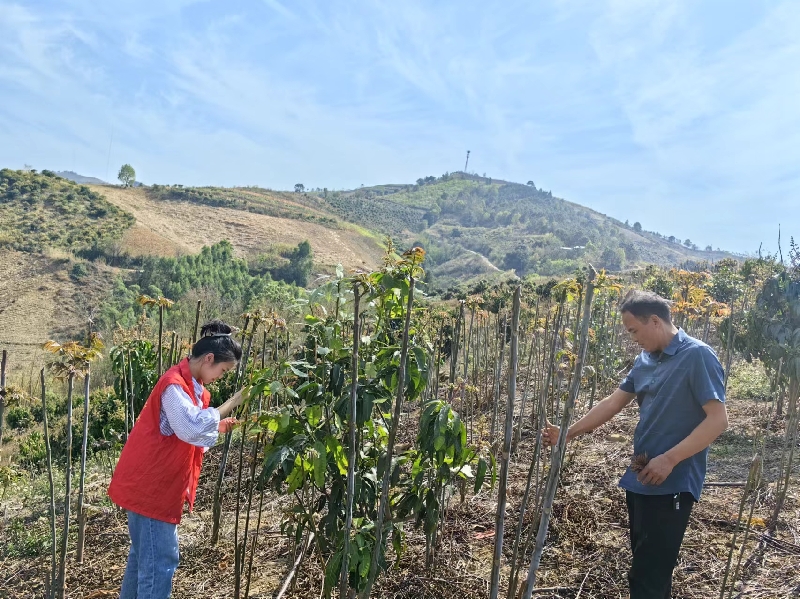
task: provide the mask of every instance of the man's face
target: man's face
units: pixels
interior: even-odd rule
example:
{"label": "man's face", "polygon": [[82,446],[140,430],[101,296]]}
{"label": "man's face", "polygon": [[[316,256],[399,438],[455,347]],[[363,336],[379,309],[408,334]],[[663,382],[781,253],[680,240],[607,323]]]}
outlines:
{"label": "man's face", "polygon": [[645,321],[641,320],[629,312],[623,312],[622,317],[623,324],[635,342],[644,350],[650,352],[656,351],[659,347],[659,342],[661,338],[661,332],[660,319],[655,316],[648,317]]}

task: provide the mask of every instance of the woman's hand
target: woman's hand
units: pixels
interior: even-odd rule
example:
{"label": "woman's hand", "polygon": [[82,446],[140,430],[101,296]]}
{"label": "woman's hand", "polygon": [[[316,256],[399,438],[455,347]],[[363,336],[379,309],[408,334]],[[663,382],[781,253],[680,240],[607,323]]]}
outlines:
{"label": "woman's hand", "polygon": [[230,399],[231,404],[234,408],[239,406],[244,401],[249,398],[249,387],[244,387],[237,391]]}
{"label": "woman's hand", "polygon": [[218,430],[219,432],[225,434],[229,432],[238,424],[238,420],[233,417],[230,417],[219,420]]}

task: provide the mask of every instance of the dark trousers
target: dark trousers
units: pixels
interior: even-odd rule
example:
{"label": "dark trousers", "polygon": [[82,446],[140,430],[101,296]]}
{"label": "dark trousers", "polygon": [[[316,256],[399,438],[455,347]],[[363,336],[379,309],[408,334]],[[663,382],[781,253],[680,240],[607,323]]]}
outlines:
{"label": "dark trousers", "polygon": [[628,576],[630,588],[630,599],[671,599],[672,576],[684,535],[695,500],[691,493],[681,493],[679,497],[679,506],[676,508],[674,495],[644,495],[626,491],[626,498],[629,516],[631,547],[633,556],[632,563]]}

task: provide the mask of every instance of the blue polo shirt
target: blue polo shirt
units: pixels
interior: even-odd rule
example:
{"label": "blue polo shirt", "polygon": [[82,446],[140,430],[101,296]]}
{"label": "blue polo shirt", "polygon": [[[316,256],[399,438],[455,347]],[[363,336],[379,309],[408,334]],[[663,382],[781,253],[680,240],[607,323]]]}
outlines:
{"label": "blue polo shirt", "polygon": [[[636,359],[632,369],[620,385],[623,391],[635,393],[640,413],[640,419],[634,434],[634,451],[636,455],[647,454],[648,458],[653,458],[666,452],[686,438],[706,417],[703,405],[712,400],[725,401],[723,369],[713,348],[680,330],[661,353],[642,352]],[[657,495],[691,492],[695,499],[699,500],[705,478],[708,448],[676,465],[664,482],[659,485],[644,485],[637,480],[637,474],[629,468],[620,481],[621,488],[640,494]]]}

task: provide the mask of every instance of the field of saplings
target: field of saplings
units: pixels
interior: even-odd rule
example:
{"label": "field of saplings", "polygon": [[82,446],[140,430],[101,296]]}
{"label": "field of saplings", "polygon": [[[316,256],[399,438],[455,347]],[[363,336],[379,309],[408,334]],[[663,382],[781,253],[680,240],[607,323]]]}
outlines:
{"label": "field of saplings", "polygon": [[417,247],[401,253],[389,246],[380,269],[370,272],[339,272],[310,292],[233,314],[189,294],[179,297],[139,295],[135,324],[100,330],[92,324],[72,341],[40,339],[42,364],[21,363],[3,350],[0,389],[0,598],[117,598],[128,549],[126,514],[107,499],[106,490],[120,451],[159,375],[186,356],[202,322],[220,317],[234,325],[245,354],[237,367],[210,386],[214,406],[244,386],[247,398],[235,413],[240,423],[207,453],[194,509],[178,527],[182,552],[173,594],[176,598],[438,598],[626,598],[630,559],[625,495],[616,482],[633,460],[632,439],[638,416],[635,404],[605,426],[574,441],[545,447],[541,433],[547,421],[565,428],[619,386],[639,350],[622,326],[618,305],[630,288],[647,289],[673,300],[673,321],[689,334],[713,346],[725,370],[730,427],[711,447],[706,487],[689,524],[674,581],[675,598],[790,597],[800,593],[800,491],[798,431],[800,384],[800,253],[794,245],[787,260],[775,257],[685,265],[685,269],[650,268],[615,277],[588,265],[570,278],[541,284],[524,281],[478,287],[449,299],[427,297],[424,282],[425,252]]}

